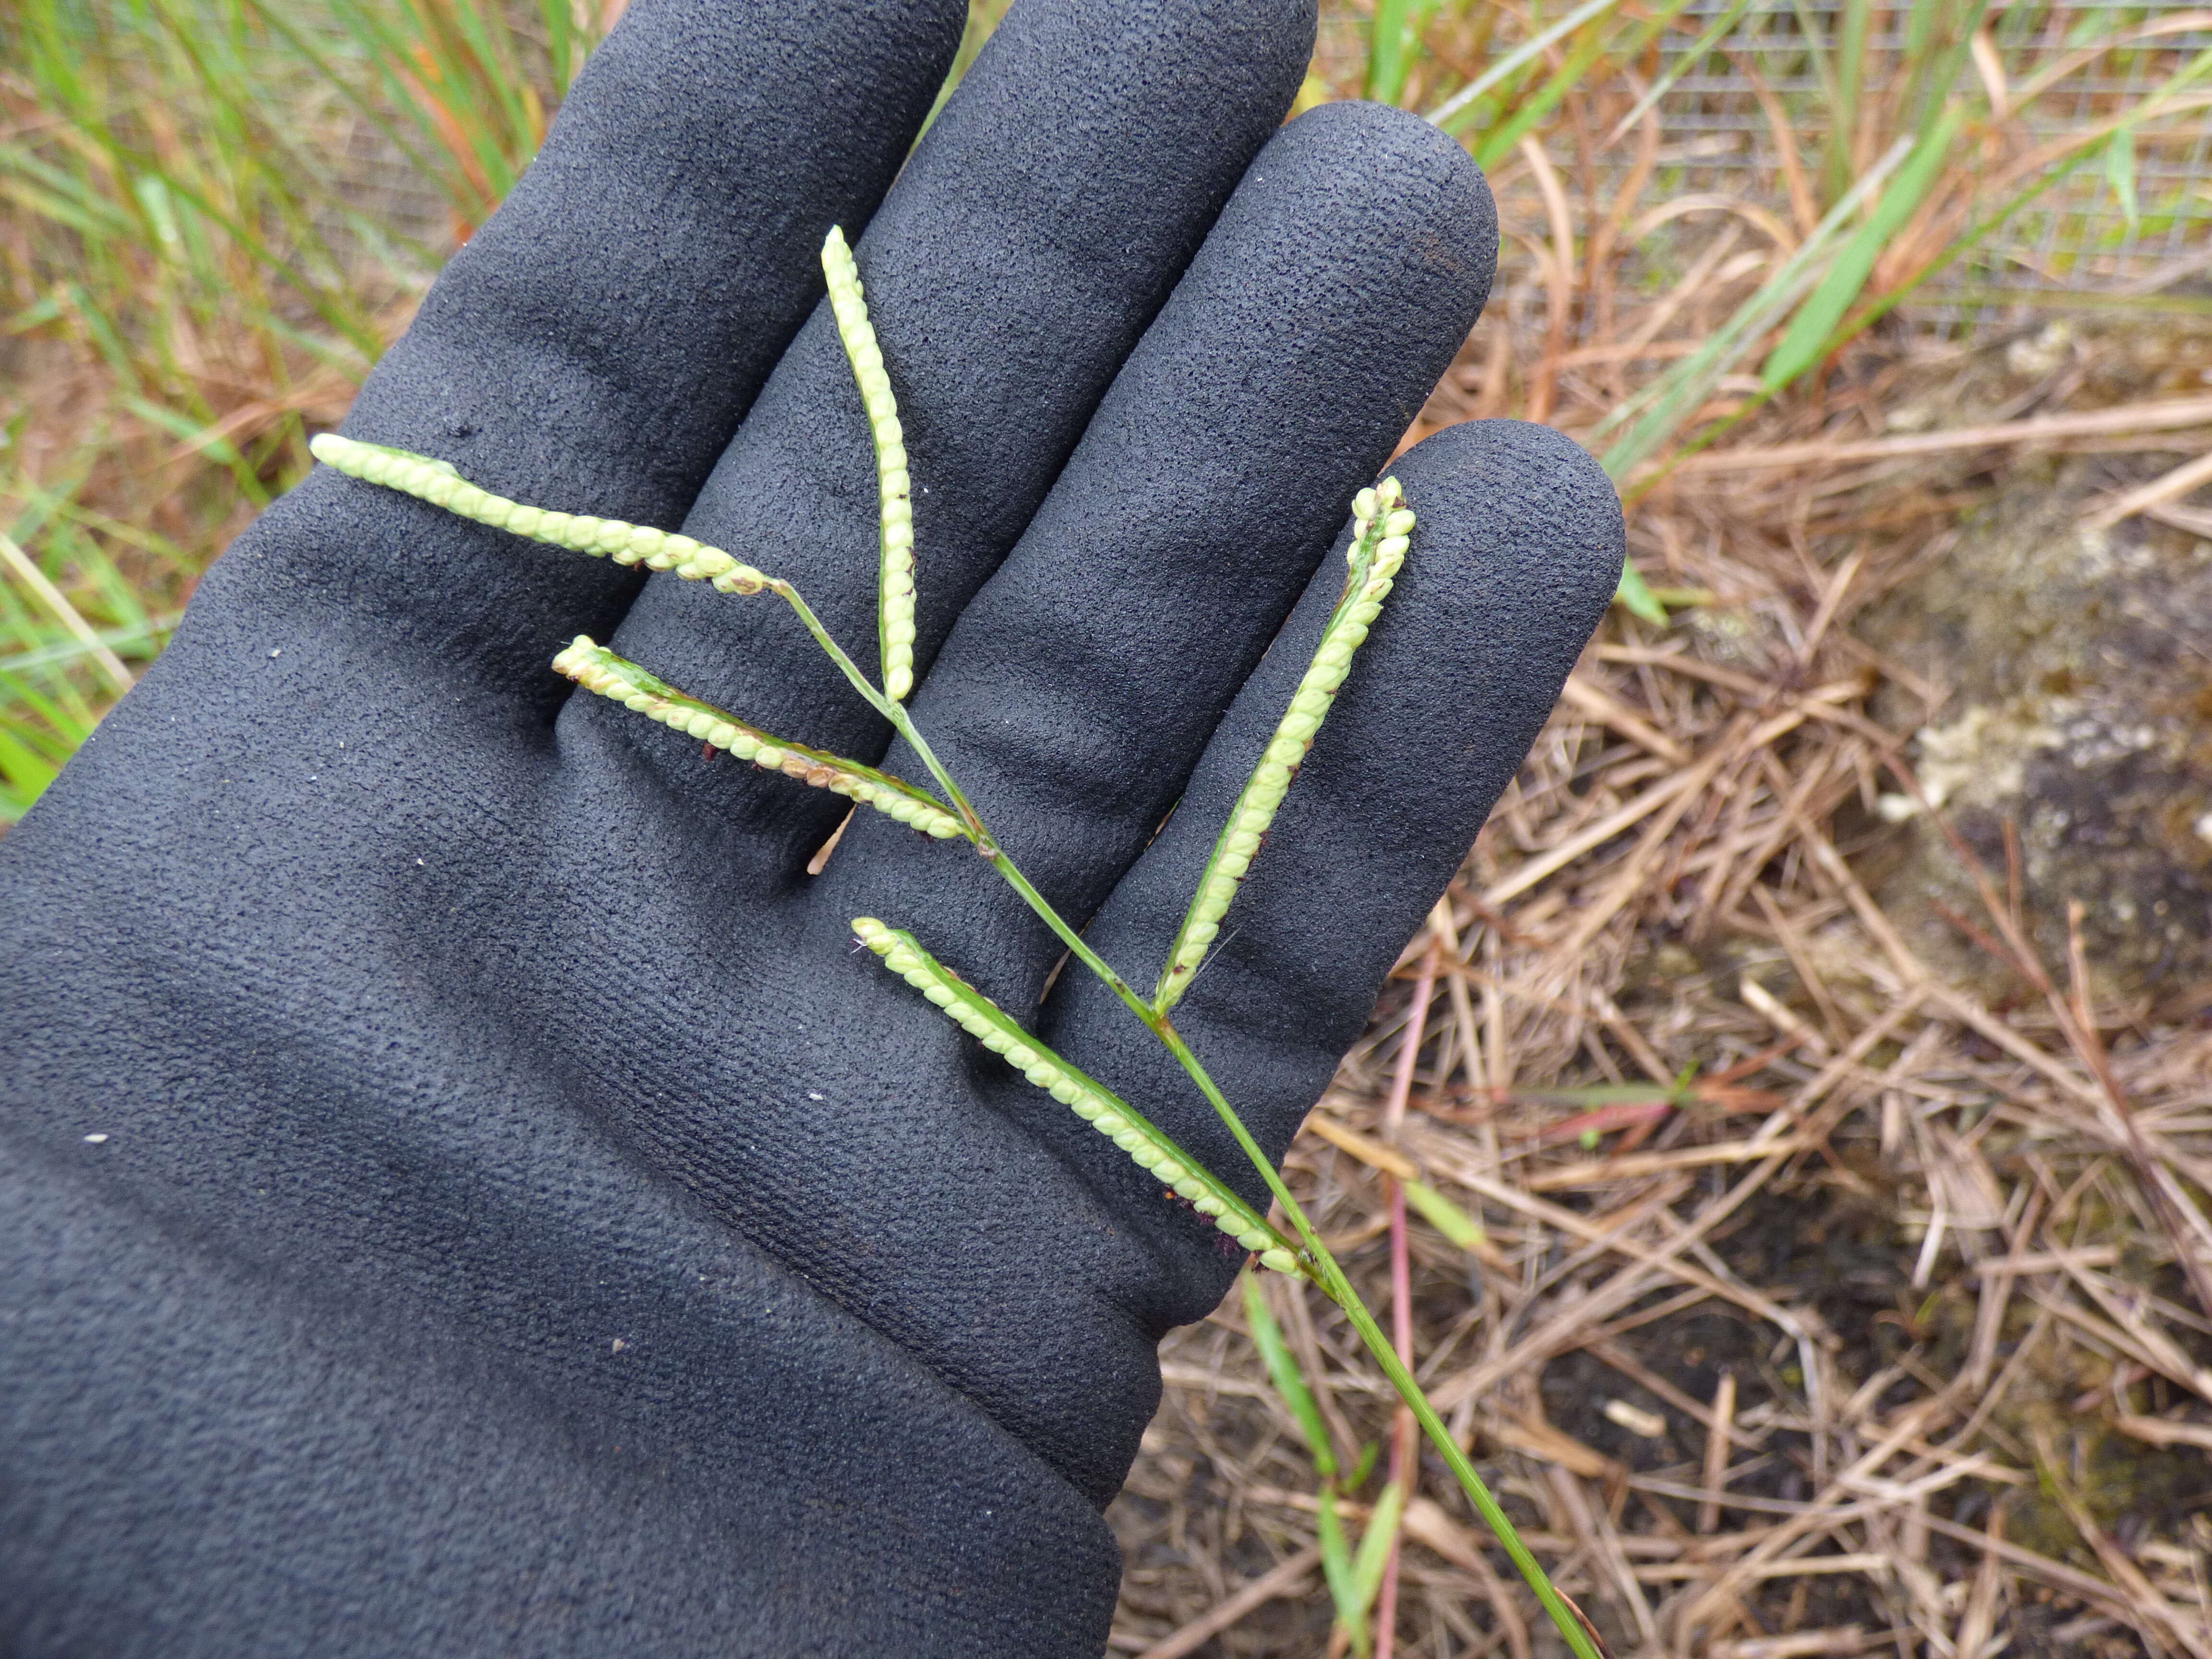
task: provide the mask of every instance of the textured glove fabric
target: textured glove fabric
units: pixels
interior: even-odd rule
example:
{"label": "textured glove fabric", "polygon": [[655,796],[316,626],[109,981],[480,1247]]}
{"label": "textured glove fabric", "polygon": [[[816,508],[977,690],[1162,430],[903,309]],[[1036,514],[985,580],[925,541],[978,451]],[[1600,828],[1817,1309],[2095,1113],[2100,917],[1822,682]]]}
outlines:
{"label": "textured glove fabric", "polygon": [[[818,878],[805,872],[845,805],[654,727],[548,672],[550,653],[582,631],[774,732],[920,775],[783,609],[534,545],[319,470],[217,562],[167,653],[0,849],[0,1653],[48,1659],[330,1655],[1096,1655],[1120,1568],[1102,1516],[1158,1401],[1157,1340],[1217,1303],[1237,1265],[1130,1162],[847,943],[856,914],[907,927],[1261,1202],[1265,1191],[1181,1074],[973,854],[860,813]],[[1150,983],[1229,802],[1282,708],[1341,584],[1344,521],[1481,309],[1497,250],[1487,189],[1456,145],[1399,112],[1333,105],[1280,127],[1312,48],[1312,0],[1021,0],[918,147],[966,12],[956,0],[633,0],[509,203],[453,261],[358,401],[348,433],[437,455],[501,495],[685,529],[796,583],[859,659],[873,663],[876,503],[866,428],[821,297],[816,250],[832,222],[853,231],[913,456],[921,597],[915,717],[1037,885],[1135,981]],[[1587,456],[1543,429],[1492,422],[1441,434],[1395,465],[1421,520],[1408,564],[1177,1021],[1278,1156],[1537,728],[1608,595],[1623,552],[1618,501]]]}

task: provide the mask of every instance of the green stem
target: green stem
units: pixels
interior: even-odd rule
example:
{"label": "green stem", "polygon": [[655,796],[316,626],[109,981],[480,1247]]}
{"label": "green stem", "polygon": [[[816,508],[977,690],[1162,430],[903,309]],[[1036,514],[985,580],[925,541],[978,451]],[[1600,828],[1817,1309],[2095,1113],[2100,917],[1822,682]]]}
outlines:
{"label": "green stem", "polygon": [[980,848],[996,848],[977,813],[915,727],[902,706],[881,692],[842,649],[809,605],[788,581],[775,578],[768,583],[769,589],[786,599],[812,636],[862,697],[904,738],[947,795]]}
{"label": "green stem", "polygon": [[1565,1603],[1405,1365],[1249,1129],[1174,1027],[1164,1020],[1156,1029],[1162,1040],[1203,1093],[1260,1174],[1296,1229],[1309,1254],[1307,1270],[1325,1293],[1340,1308],[1544,1607],[1578,1659],[1603,1659],[1577,1614]]}
{"label": "green stem", "polygon": [[[1276,1170],[1272,1162],[1172,1024],[1162,1018],[1153,1029],[1210,1103],[1261,1176],[1316,1261],[1334,1264],[1320,1237]],[[1317,1280],[1327,1290],[1326,1280]]]}
{"label": "green stem", "polygon": [[1115,992],[1147,1025],[1158,1032],[1164,1022],[1112,967],[1096,953],[1040,895],[1007,854],[994,842],[986,841],[991,860],[1000,872],[1078,958]]}
{"label": "green stem", "polygon": [[880,693],[836,643],[818,618],[789,583],[778,579],[768,586],[789,603],[808,630],[863,697],[896,728],[954,804],[979,848],[1039,918],[1159,1037],[1219,1116],[1291,1222],[1305,1248],[1304,1268],[1347,1317],[1578,1659],[1604,1659],[1578,1619],[1559,1595],[1370,1313],[1269,1158],[1166,1015],[1157,1011],[1092,950],[1033,886],[997,842],[917,730],[905,708]]}
{"label": "green stem", "polygon": [[[837,643],[793,584],[782,579],[769,579],[766,587],[786,600],[813,638],[866,702],[888,718],[896,720],[896,707],[869,680]],[[949,786],[949,781],[939,775],[939,781]]]}
{"label": "green stem", "polygon": [[1340,1308],[1443,1459],[1578,1659],[1604,1659],[1582,1621],[1555,1587],[1432,1406],[1335,1261],[1322,1252],[1323,1289]]}
{"label": "green stem", "polygon": [[880,692],[836,643],[823,624],[789,581],[772,580],[768,586],[787,602],[816,641],[862,696],[894,726],[944,791],[981,852],[1072,952],[1151,1027],[1158,1030],[1160,1019],[1144,999],[1071,927],[1031,884],[995,838],[921,734],[905,707]]}

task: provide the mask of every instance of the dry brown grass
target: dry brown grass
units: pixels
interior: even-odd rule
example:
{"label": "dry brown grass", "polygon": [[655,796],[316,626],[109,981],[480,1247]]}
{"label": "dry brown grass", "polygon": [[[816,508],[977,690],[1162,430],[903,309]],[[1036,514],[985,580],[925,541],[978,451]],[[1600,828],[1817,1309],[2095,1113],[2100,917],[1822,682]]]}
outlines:
{"label": "dry brown grass", "polygon": [[[1733,1656],[2212,1653],[2212,1028],[2200,1013],[2095,1005],[2088,962],[2036,963],[2004,868],[1982,872],[1983,906],[1954,929],[1985,973],[1932,966],[1873,896],[1898,836],[1876,802],[1911,788],[1911,733],[1943,697],[1857,635],[1857,623],[1960,534],[1961,516],[2002,489],[2033,487],[2034,456],[2070,447],[2112,454],[2124,477],[2173,476],[2172,447],[2201,453],[2212,418],[2200,337],[2096,336],[2039,356],[2034,326],[1960,346],[1894,329],[1856,348],[1817,396],[1769,410],[1636,501],[1631,548],[1653,582],[1710,596],[1664,632],[1615,612],[1291,1155],[1292,1183],[1377,1308],[1393,1303],[1389,1176],[1417,1173],[1485,1220],[1487,1245],[1469,1254],[1415,1220],[1407,1237],[1418,1372],[1540,1553],[1617,1651]],[[1166,1398],[1114,1518],[1128,1561],[1113,1650],[1152,1656],[1334,1652],[1314,1553],[1312,1468],[1231,1304],[1165,1346]],[[1591,227],[1632,222],[1633,198],[1598,216],[1574,200],[1575,259],[1549,258],[1559,203],[1524,161],[1498,178],[1512,240],[1493,308],[1410,437],[1468,416],[1535,411],[1576,432],[1723,317],[1774,257],[1729,209],[1693,216],[1677,283],[1627,298]],[[1565,1651],[1433,1459],[1405,1528],[1396,1651],[1445,1656]],[[1343,1438],[1388,1442],[1392,1401],[1332,1306],[1273,1281],[1271,1302]]]}

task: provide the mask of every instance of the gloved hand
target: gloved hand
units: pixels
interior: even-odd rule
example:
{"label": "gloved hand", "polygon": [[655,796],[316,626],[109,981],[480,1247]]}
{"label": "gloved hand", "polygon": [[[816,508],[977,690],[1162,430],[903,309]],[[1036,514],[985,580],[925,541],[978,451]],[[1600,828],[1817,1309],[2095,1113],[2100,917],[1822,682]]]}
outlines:
{"label": "gloved hand", "polygon": [[[1234,1272],[1208,1226],[848,940],[855,915],[903,927],[1265,1206],[1265,1191],[1174,1063],[1055,941],[974,853],[860,812],[819,878],[804,873],[847,803],[725,757],[570,686],[546,663],[578,631],[780,734],[873,761],[889,736],[775,600],[733,599],[527,543],[319,468],[210,571],[169,650],[0,850],[6,1138],[0,1206],[0,1647],[11,1656],[1096,1654],[1119,1570],[1102,1516],[1157,1402],[1156,1340],[1215,1305]],[[910,159],[963,25],[958,0],[638,0],[580,81],[514,198],[454,260],[359,399],[348,433],[441,457],[502,495],[685,530],[796,582],[849,648],[873,661],[874,464],[815,263],[829,226],[868,227],[858,252],[912,453],[920,561],[917,720],[1032,878],[1110,961],[1149,984],[1207,850],[1335,599],[1346,516],[1479,313],[1495,262],[1491,200],[1466,155],[1413,117],[1365,105],[1326,106],[1278,131],[1311,50],[1313,0],[1023,0]],[[1395,466],[1420,520],[1408,562],[1176,1023],[1278,1155],[1539,726],[1620,566],[1620,509],[1595,465],[1553,433],[1496,422],[1441,434]]]}

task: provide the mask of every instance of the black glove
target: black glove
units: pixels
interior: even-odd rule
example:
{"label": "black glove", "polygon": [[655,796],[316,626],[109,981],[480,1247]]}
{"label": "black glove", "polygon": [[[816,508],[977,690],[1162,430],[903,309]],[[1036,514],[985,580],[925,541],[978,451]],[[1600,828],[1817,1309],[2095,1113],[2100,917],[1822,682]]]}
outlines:
{"label": "black glove", "polygon": [[[10,1656],[1096,1654],[1119,1568],[1103,1518],[1157,1401],[1156,1340],[1213,1307],[1234,1273],[1204,1221],[848,941],[856,915],[902,926],[1265,1205],[1264,1189],[1173,1062],[1090,975],[1051,972],[1060,947],[974,853],[860,812],[820,878],[804,872],[847,805],[574,691],[546,663],[578,631],[778,733],[870,760],[889,737],[785,610],[523,542],[320,469],[210,571],[172,647],[0,851],[6,1146],[0,1184],[0,1650]],[[1414,118],[1367,105],[1328,106],[1278,131],[1312,46],[1313,0],[1023,0],[909,160],[963,25],[960,0],[639,0],[587,70],[514,198],[454,260],[357,403],[349,433],[438,456],[503,495],[685,530],[797,583],[848,647],[873,662],[876,497],[867,430],[822,295],[816,251],[833,222],[852,229],[912,452],[920,555],[919,723],[1025,869],[1108,957],[1149,984],[1228,805],[1295,684],[1339,585],[1346,519],[1479,313],[1495,261],[1492,204],[1468,157]],[[1441,434],[1395,466],[1419,520],[1409,562],[1177,1023],[1278,1154],[1545,716],[1621,564],[1619,506],[1595,465],[1549,430],[1494,422]]]}

